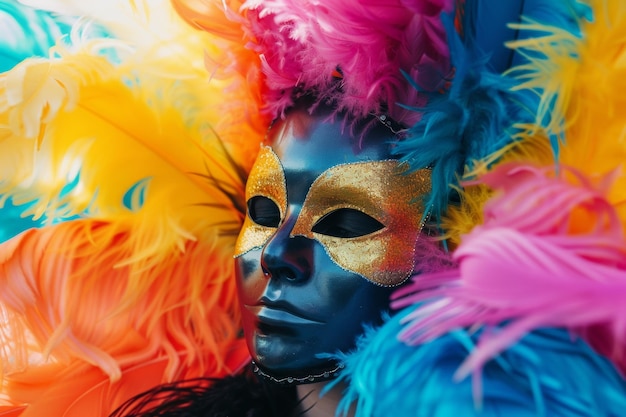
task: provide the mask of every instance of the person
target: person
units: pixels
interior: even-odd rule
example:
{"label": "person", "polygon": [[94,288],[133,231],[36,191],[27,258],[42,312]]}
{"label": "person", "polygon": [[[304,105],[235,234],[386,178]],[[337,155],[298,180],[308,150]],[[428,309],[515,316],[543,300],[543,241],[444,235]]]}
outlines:
{"label": "person", "polygon": [[342,129],[343,118],[328,123],[333,111],[320,106],[310,115],[306,105],[297,105],[287,112],[285,119],[274,124],[268,139],[272,146],[263,148],[250,174],[247,189],[248,213],[236,245],[237,266],[236,273],[242,309],[242,321],[248,347],[257,367],[271,373],[271,379],[298,381],[319,380],[337,371],[337,366],[318,356],[338,349],[344,351],[352,349],[365,324],[380,324],[383,310],[388,309],[390,290],[408,280],[414,269],[413,253],[420,236],[426,213],[421,202],[414,199],[427,193],[430,187],[430,173],[428,169],[402,175],[402,166],[389,153],[396,135],[384,125],[375,125],[363,132],[352,135]]}
{"label": "person", "polygon": [[[496,72],[474,48],[473,12],[484,9],[474,2],[378,3],[365,6],[317,2],[301,11],[288,2],[266,1],[226,9],[229,22],[211,20],[211,2],[201,13],[178,1],[175,7],[197,26],[216,29],[231,42],[242,26],[260,67],[230,60],[228,67],[245,75],[247,88],[233,91],[263,97],[267,133],[249,173],[244,197],[233,162],[246,157],[222,137],[207,149],[203,140],[190,140],[192,151],[202,150],[200,160],[185,148],[160,153],[168,166],[184,161],[184,175],[164,169],[147,184],[143,180],[154,168],[127,176],[119,188],[131,193],[111,193],[141,227],[128,227],[124,215],[119,223],[68,221],[42,231],[28,231],[4,247],[14,251],[4,264],[5,270],[21,265],[23,277],[42,269],[25,265],[20,252],[32,246],[35,254],[63,259],[82,278],[89,272],[109,271],[108,280],[68,281],[99,306],[109,293],[111,298],[97,317],[125,318],[131,325],[106,321],[65,325],[48,348],[54,355],[50,364],[64,375],[63,388],[87,366],[92,374],[117,368],[121,382],[141,381],[142,385],[130,388],[113,380],[93,386],[77,384],[78,399],[51,389],[45,399],[31,402],[23,415],[34,415],[56,399],[59,410],[77,412],[96,406],[102,416],[151,384],[152,388],[118,408],[114,415],[276,415],[353,412],[360,415],[618,415],[624,404],[624,382],[611,363],[582,340],[573,340],[566,329],[538,329],[483,366],[482,395],[471,381],[451,381],[473,344],[497,331],[497,326],[473,332],[470,326],[501,323],[471,318],[460,331],[446,326],[482,307],[463,304],[463,284],[449,277],[473,271],[467,260],[483,246],[457,243],[465,223],[482,212],[483,194],[469,201],[473,188],[456,189],[455,174],[471,178],[474,171],[501,161],[546,161],[553,157],[540,134],[517,143],[511,133],[514,124],[537,122],[527,95],[510,90],[510,79]],[[12,286],[3,300],[12,315],[21,314],[43,327],[33,337],[40,344],[54,320],[36,321],[44,308],[50,297],[39,298],[56,279],[43,279],[21,294]],[[229,268],[225,258],[206,256],[221,242],[236,258],[235,275],[201,276],[211,268]],[[244,334],[256,376],[240,368],[249,363],[238,337],[238,314],[231,295],[237,281]],[[339,399],[328,394],[308,405],[311,384],[320,380],[342,389]],[[417,286],[418,294],[393,303],[412,306],[388,318],[389,298],[407,295]],[[484,230],[507,216],[485,206]],[[72,233],[72,251],[52,251],[65,231]],[[123,88],[139,88],[122,77],[132,73],[113,66],[110,83],[121,77]],[[84,162],[79,181],[107,194],[101,182],[88,182],[88,165]],[[583,30],[586,17],[578,8],[565,22]],[[171,120],[141,113],[157,126],[156,139]],[[181,79],[169,87],[188,93],[199,85]],[[14,371],[8,375],[12,394],[18,393],[15,382],[29,377]],[[139,109],[144,101],[109,88]],[[64,116],[60,113],[43,135],[58,131]],[[149,252],[156,236],[168,257]],[[130,288],[134,293],[119,305],[120,289]],[[98,193],[95,203],[107,215],[106,201]],[[496,54],[501,65],[520,56]],[[146,101],[154,106],[166,90],[160,90]],[[460,270],[450,258],[445,246],[459,256]],[[207,180],[203,186],[180,182],[191,178]],[[442,337],[412,347],[433,332]],[[154,341],[155,349],[139,349],[142,340]],[[426,237],[432,234],[448,238],[437,245]],[[219,52],[247,54],[233,45]],[[495,279],[497,268],[491,265],[483,275]],[[148,212],[164,223],[141,221]],[[176,230],[184,240],[167,239],[170,230]],[[204,201],[188,197],[190,191],[209,197]],[[439,297],[450,297],[452,307],[446,310]],[[164,375],[179,382],[158,386]],[[141,82],[153,89],[150,71]],[[181,367],[175,373],[163,366],[167,362]],[[81,84],[81,98],[94,96]],[[136,124],[118,115],[126,129]],[[263,82],[256,84],[259,68],[264,70]],[[189,292],[174,290],[183,283],[190,286]],[[66,348],[66,362],[54,343]],[[222,215],[217,221],[208,217],[211,210]],[[106,157],[96,151],[86,161]],[[518,184],[513,174],[504,187]],[[206,239],[208,229],[220,239]],[[106,261],[95,262],[101,249]],[[420,304],[435,295],[435,304]],[[604,7],[594,3],[597,17]],[[129,146],[126,137],[115,146]],[[76,144],[60,154],[70,155]],[[234,242],[233,224],[240,234]]]}

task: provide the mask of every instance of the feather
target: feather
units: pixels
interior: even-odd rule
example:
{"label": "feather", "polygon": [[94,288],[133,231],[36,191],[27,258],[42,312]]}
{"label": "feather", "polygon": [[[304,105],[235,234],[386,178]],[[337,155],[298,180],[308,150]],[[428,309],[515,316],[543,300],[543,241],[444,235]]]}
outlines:
{"label": "feather", "polygon": [[[11,379],[11,394],[16,398],[31,402],[27,408],[17,406],[11,408],[16,412],[23,412],[20,417],[36,417],[44,415],[80,416],[87,415],[109,416],[114,410],[128,399],[139,395],[143,392],[153,388],[162,379],[168,360],[164,355],[144,362],[139,362],[132,366],[124,367],[123,378],[115,382],[105,379],[98,368],[88,366],[78,360],[67,363],[48,364],[48,368],[39,367],[20,374],[15,374]],[[197,377],[197,373],[186,367],[181,367],[176,377],[184,379]],[[213,378],[222,378],[228,376],[225,371],[214,373]],[[246,350],[244,344],[239,344],[234,350]],[[181,354],[180,362],[185,363],[185,356]],[[34,397],[38,401],[31,401]]]}
{"label": "feather", "polygon": [[[452,7],[451,1],[445,0],[431,1],[418,5],[403,1],[333,2],[322,3],[305,0],[275,1],[246,1],[242,7],[248,21],[246,30],[250,37],[252,49],[261,57],[267,91],[263,96],[268,112],[274,116],[281,115],[287,106],[292,104],[293,95],[304,90],[315,93],[320,101],[329,100],[336,102],[339,111],[345,111],[357,117],[387,111],[396,121],[412,124],[417,115],[396,106],[396,102],[424,104],[418,92],[410,88],[401,71],[409,73],[417,83],[427,90],[437,90],[449,70],[444,32],[439,22],[439,13]],[[332,74],[341,71],[341,88],[337,89],[337,80]]]}
{"label": "feather", "polygon": [[[130,266],[117,265],[126,255],[125,243],[130,237],[105,223],[72,221],[43,229],[30,231],[11,241],[12,247],[4,247],[5,251],[13,249],[2,262],[1,299],[4,308],[14,313],[13,323],[21,324],[20,334],[26,334],[28,344],[13,337],[2,340],[2,345],[11,355],[4,363],[6,373],[5,390],[12,398],[23,400],[36,410],[39,404],[45,404],[42,392],[54,389],[64,389],[66,399],[87,391],[97,382],[128,383],[127,368],[161,356],[165,358],[159,378],[145,379],[153,385],[182,376],[219,375],[229,371],[224,361],[224,353],[237,336],[238,328],[233,279],[229,277],[230,251],[217,251],[208,243],[188,243],[184,253],[175,254],[149,269],[141,271],[141,277],[149,282],[138,288],[131,285],[135,274]],[[62,375],[75,380],[76,391],[71,391]],[[82,377],[90,371],[94,376],[90,381]],[[42,369],[49,372],[50,378],[42,378]],[[179,359],[182,351],[186,354],[184,360]],[[192,334],[187,331],[190,327],[196,329]]]}
{"label": "feather", "polygon": [[514,123],[531,122],[533,103],[526,95],[511,93],[514,79],[491,72],[488,67],[488,57],[484,52],[474,48],[470,33],[465,33],[465,42],[457,33],[451,16],[443,16],[450,48],[451,61],[456,71],[445,94],[430,95],[427,107],[409,107],[422,115],[420,121],[410,128],[404,141],[398,144],[394,151],[414,169],[432,167],[432,190],[425,205],[432,208],[435,218],[440,220],[447,209],[452,187],[459,188],[458,179],[462,177],[471,178],[472,173],[478,169],[476,165],[488,165],[502,154],[509,144],[516,141]]}
{"label": "feather", "polygon": [[0,5],[0,72],[5,72],[24,59],[34,56],[47,56],[49,48],[53,46],[59,38],[68,33],[72,19],[63,16],[55,15],[31,8],[11,0],[1,0]]}
{"label": "feather", "polygon": [[[10,130],[3,142],[3,159],[10,161],[13,144],[21,154],[23,146],[38,147],[37,162],[26,160],[20,167],[10,165],[3,173],[3,193],[11,193],[17,202],[28,201],[31,195],[39,200],[38,209],[63,216],[90,213],[103,217],[126,217],[135,215],[133,211],[164,220],[155,222],[162,228],[151,228],[137,234],[139,241],[151,235],[171,244],[179,237],[184,237],[192,230],[204,230],[207,222],[224,222],[231,230],[236,230],[241,219],[241,202],[233,201],[229,195],[243,195],[243,184],[238,172],[228,167],[229,155],[219,148],[219,141],[185,129],[184,121],[175,108],[152,109],[120,80],[112,79],[108,76],[114,69],[104,58],[75,55],[61,61],[28,60],[0,78],[6,97],[3,107],[8,109],[3,115]],[[125,193],[140,181],[148,181],[149,186],[158,190],[160,199],[145,200],[140,207],[127,207],[122,204]],[[207,202],[219,203],[232,211],[231,219],[220,217],[219,209],[209,220],[205,216],[212,209],[202,204]],[[65,186],[78,178],[75,188],[65,195],[60,195]],[[232,184],[226,194],[214,184]],[[176,148],[170,149],[171,138],[179,138]],[[194,214],[183,220],[179,214],[183,211]],[[163,203],[172,197],[173,192],[179,196],[169,204]],[[170,238],[165,230],[176,230]],[[140,125],[133,122],[138,119],[144,122]],[[122,148],[126,151],[121,155],[117,150]]]}
{"label": "feather", "polygon": [[[486,333],[484,338],[459,371],[460,376],[479,369],[488,359],[505,349],[533,329],[544,326],[567,327],[586,338],[597,350],[611,358],[621,370],[625,370],[624,347],[625,322],[623,303],[626,278],[626,253],[624,205],[624,176],[622,166],[626,150],[623,145],[624,119],[617,109],[625,104],[617,88],[624,79],[622,20],[624,5],[617,1],[589,2],[593,9],[593,20],[589,21],[586,15],[580,18],[580,31],[572,31],[531,23],[520,27],[543,34],[533,40],[519,41],[512,44],[530,59],[518,69],[522,83],[519,88],[533,90],[541,99],[536,124],[524,134],[533,139],[546,133],[554,138],[562,138],[557,148],[561,166],[541,168],[516,164],[500,166],[484,176],[483,181],[501,192],[484,206],[485,223],[464,237],[454,256],[460,265],[458,271],[430,277],[398,293],[398,306],[427,300],[437,300],[415,311],[401,337],[411,343],[421,342],[461,326],[493,326],[506,322],[498,331]],[[566,167],[568,163],[575,164],[576,169]],[[409,296],[415,290],[426,290]]]}
{"label": "feather", "polygon": [[[81,16],[81,21],[72,28],[70,49],[105,56],[114,64],[125,83],[140,83],[141,87],[135,90],[136,94],[159,92],[165,97],[171,94],[169,102],[182,113],[189,128],[201,129],[205,135],[212,135],[217,131],[227,144],[234,144],[230,152],[236,152],[243,166],[249,169],[258,151],[255,142],[244,138],[263,136],[270,122],[268,117],[260,114],[260,82],[255,65],[258,60],[251,51],[246,50],[241,27],[237,23],[238,33],[226,37],[222,31],[215,35],[197,30],[186,23],[169,0],[115,0],[105,3],[86,3],[79,0],[23,0],[26,4],[52,12]],[[215,24],[227,21],[220,1],[211,15],[205,17]],[[62,47],[54,53],[67,54]],[[229,100],[221,100],[222,94],[228,94]],[[145,101],[154,100],[146,96]],[[176,91],[170,89],[173,84]]]}
{"label": "feather", "polygon": [[[157,371],[146,370],[147,388],[179,377],[222,376],[234,370],[223,355],[239,340],[239,309],[235,298],[232,255],[235,239],[244,215],[244,181],[262,141],[267,119],[259,116],[257,99],[245,88],[247,79],[221,62],[210,75],[204,68],[213,55],[222,56],[209,34],[195,31],[174,17],[175,37],[148,42],[144,25],[132,26],[132,19],[121,12],[117,25],[105,26],[116,13],[109,11],[97,24],[119,38],[96,38],[83,20],[74,27],[68,42],[52,48],[50,58],[27,59],[0,77],[0,193],[25,214],[46,222],[44,228],[28,231],[0,245],[0,313],[6,320],[0,329],[3,381],[2,392],[19,405],[29,404],[25,415],[62,415],[80,398],[115,397],[107,406],[113,407],[139,392],[120,388],[133,379],[128,373],[136,365],[163,357]],[[153,16],[176,16],[168,6]],[[141,9],[140,17],[152,18],[151,9]],[[59,407],[46,409],[47,400]],[[224,106],[225,95],[233,100]]]}
{"label": "feather", "polygon": [[[575,167],[590,177],[606,174],[622,164],[626,157],[626,149],[623,145],[624,121],[621,110],[626,104],[624,97],[616,92],[624,88],[626,72],[624,46],[625,5],[618,1],[592,1],[588,3],[593,9],[593,18],[581,19],[580,33],[547,26],[530,21],[519,26],[520,30],[540,32],[544,35],[534,40],[511,42],[510,46],[529,58],[529,62],[512,72],[521,80],[518,88],[532,91],[541,96],[536,125],[543,127],[553,139],[554,147],[558,149],[560,163]],[[626,176],[620,174],[616,179],[609,198],[619,208],[621,219],[626,219],[626,213],[621,203],[626,199]],[[527,133],[532,136],[536,133],[536,128]]]}
{"label": "feather", "polygon": [[177,382],[161,386],[134,398],[117,410],[111,417],[136,417],[149,416],[172,417],[197,416],[239,416],[254,417],[295,416],[300,414],[295,386],[283,386],[256,379],[249,370],[242,374],[213,381],[204,378]]}
{"label": "feather", "polygon": [[393,304],[397,307],[429,300],[438,300],[417,309],[407,317],[407,327],[399,336],[409,343],[420,343],[457,328],[477,325],[494,326],[506,321],[499,331],[487,333],[458,372],[460,376],[479,368],[489,359],[511,345],[532,329],[548,326],[568,327],[574,329],[602,323],[612,330],[614,343],[623,343],[624,310],[622,301],[626,292],[626,242],[617,213],[603,194],[606,190],[576,172],[561,168],[560,173],[551,178],[547,169],[505,164],[484,177],[485,183],[504,191],[485,205],[485,223],[466,236],[453,255],[460,265],[459,270],[424,279],[418,276],[413,287],[405,287],[393,296],[401,298]]}
{"label": "feather", "polygon": [[[609,361],[599,356],[581,340],[573,341],[567,331],[550,329],[536,331],[527,335],[518,343],[484,366],[478,383],[473,387],[471,380],[453,380],[455,371],[481,337],[481,331],[473,334],[463,330],[454,331],[423,345],[409,346],[397,340],[395,336],[403,327],[402,323],[411,308],[397,314],[379,329],[368,329],[354,352],[336,355],[346,366],[339,379],[328,385],[347,383],[338,412],[345,416],[350,406],[354,408],[356,417],[386,416],[392,410],[395,415],[405,415],[431,417],[472,416],[619,416],[626,404],[623,394],[626,384]],[[482,387],[482,396],[473,391],[476,386]]]}
{"label": "feather", "polygon": [[[35,56],[43,57],[48,55],[50,49],[60,37],[68,33],[72,19],[64,16],[55,15],[27,7],[14,1],[2,0],[0,4],[0,73],[10,70],[22,60]],[[0,195],[0,242],[8,239],[31,227],[41,226],[42,221],[36,221],[30,216],[22,216],[23,208],[14,205],[10,198]],[[7,168],[11,169],[23,162],[19,160],[10,162]],[[0,132],[0,143],[3,136]]]}
{"label": "feather", "polygon": [[[528,70],[519,65],[514,75],[502,66],[507,62],[511,65],[521,59],[522,52],[517,50],[506,52],[498,44],[508,40],[505,36],[513,36],[504,27],[507,22],[500,20],[512,15],[509,9],[522,8],[528,17],[541,21],[557,21],[563,24],[563,31],[578,31],[578,13],[584,13],[581,9],[571,6],[569,1],[557,6],[544,1],[508,2],[499,7],[509,10],[488,23],[490,27],[484,31],[481,22],[494,11],[476,2],[463,3],[462,18],[454,20],[450,14],[442,17],[450,50],[450,60],[455,72],[444,94],[428,94],[427,107],[407,107],[421,114],[421,119],[408,130],[407,137],[395,150],[414,170],[432,166],[432,191],[425,204],[431,207],[436,220],[449,227],[447,236],[454,245],[458,240],[463,224],[475,224],[476,210],[457,211],[449,218],[444,217],[456,191],[461,189],[460,181],[466,183],[474,180],[496,163],[504,160],[523,159],[532,154],[533,160],[548,160],[552,155],[535,130],[531,136],[526,131],[535,120],[536,111],[540,105],[537,92],[526,88],[518,88],[519,78]],[[465,209],[478,208],[484,203],[484,199],[464,206]],[[466,200],[475,196],[484,198],[485,194],[469,192],[463,196]],[[523,39],[532,35],[526,31],[520,31],[516,36]],[[457,26],[462,28],[458,34]],[[519,20],[519,14],[513,14]]]}

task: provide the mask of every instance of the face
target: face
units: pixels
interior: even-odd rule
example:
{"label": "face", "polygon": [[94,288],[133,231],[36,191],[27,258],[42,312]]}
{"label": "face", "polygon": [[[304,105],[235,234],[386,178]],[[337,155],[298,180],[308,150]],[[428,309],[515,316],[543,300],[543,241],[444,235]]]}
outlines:
{"label": "face", "polygon": [[390,292],[413,273],[413,254],[424,216],[422,205],[416,197],[430,191],[430,173],[426,170],[410,173],[403,172],[403,165],[389,158],[389,145],[395,134],[380,124],[353,138],[341,121],[331,122],[327,113],[309,115],[305,110],[296,108],[283,120],[274,125],[270,133],[271,147],[263,147],[249,178],[246,190],[248,213],[237,243],[237,282],[242,308],[245,337],[253,359],[262,371],[280,380],[306,382],[308,376],[323,377],[336,368],[336,364],[319,355],[351,350],[366,324],[379,324],[383,310],[388,307]]}

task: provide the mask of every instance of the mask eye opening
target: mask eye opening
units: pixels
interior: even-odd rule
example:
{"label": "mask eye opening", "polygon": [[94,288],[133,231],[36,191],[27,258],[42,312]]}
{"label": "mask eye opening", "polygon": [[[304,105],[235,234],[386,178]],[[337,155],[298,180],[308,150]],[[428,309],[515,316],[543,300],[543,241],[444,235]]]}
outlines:
{"label": "mask eye opening", "polygon": [[340,208],[326,214],[315,223],[312,228],[312,232],[328,236],[343,238],[354,238],[368,235],[384,228],[385,225],[369,215],[359,210],[350,208]]}
{"label": "mask eye opening", "polygon": [[254,196],[247,201],[247,209],[248,217],[255,223],[261,226],[276,228],[280,225],[281,219],[280,210],[277,204],[271,199],[265,196]]}

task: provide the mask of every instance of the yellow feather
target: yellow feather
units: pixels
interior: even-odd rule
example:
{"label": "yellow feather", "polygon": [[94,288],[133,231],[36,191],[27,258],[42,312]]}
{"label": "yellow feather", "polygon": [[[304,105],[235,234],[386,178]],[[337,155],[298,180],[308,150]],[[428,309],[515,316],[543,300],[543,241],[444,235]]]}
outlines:
{"label": "yellow feather", "polygon": [[[257,62],[240,63],[232,69],[215,38],[186,26],[164,2],[145,3],[131,2],[131,8],[110,8],[102,18],[119,40],[88,40],[75,30],[71,46],[58,45],[51,52],[52,58],[27,60],[0,78],[0,205],[11,196],[16,204],[35,203],[27,211],[52,219],[84,218],[29,232],[3,245],[0,254],[0,311],[8,320],[0,329],[1,358],[7,392],[38,410],[37,399],[49,388],[57,389],[87,369],[97,368],[97,378],[123,382],[133,366],[159,357],[165,369],[152,380],[153,384],[179,377],[218,376],[230,370],[224,360],[239,332],[239,312],[234,289],[233,245],[244,215],[244,183],[269,122],[259,111],[259,83]],[[50,6],[69,7],[73,2],[54,2]],[[213,65],[210,74],[205,69],[205,58]],[[25,336],[20,339],[11,336],[16,331]]]}
{"label": "yellow feather", "polygon": [[[538,126],[543,125],[542,121],[550,120],[545,127],[548,133],[565,139],[559,148],[559,163],[575,167],[592,179],[600,179],[616,169],[621,169],[626,159],[626,96],[622,93],[626,87],[626,3],[619,0],[593,0],[588,3],[593,9],[593,21],[580,21],[582,36],[578,37],[564,31],[534,24],[520,25],[522,29],[542,31],[547,35],[533,40],[512,42],[511,46],[523,51],[539,52],[542,58],[531,58],[531,62],[522,69],[529,70],[530,74],[518,88],[543,89],[541,105],[538,114]],[[618,209],[626,226],[626,175],[613,176],[614,181],[608,197]],[[529,135],[533,136],[537,132],[530,130]]]}
{"label": "yellow feather", "polygon": [[[553,164],[554,160],[551,147],[548,139],[537,126],[529,126],[525,128],[520,125],[521,132],[516,140],[502,149],[498,153],[491,155],[483,160],[474,162],[472,170],[466,169],[465,174],[467,178],[478,178],[496,166],[513,162],[529,163],[541,166]],[[447,240],[451,249],[457,246],[461,241],[463,236],[468,233],[477,225],[482,224],[484,204],[492,197],[493,191],[483,184],[477,184],[475,180],[471,180],[467,183],[463,183],[464,187],[457,190],[460,197],[460,205],[451,206],[442,220],[441,226],[445,233],[443,238]],[[533,131],[535,135],[528,135],[527,131]]]}
{"label": "yellow feather", "polygon": [[[626,233],[626,175],[623,166],[626,160],[626,96],[622,93],[626,88],[626,3],[620,0],[593,0],[588,2],[593,10],[593,21],[579,20],[582,37],[562,29],[527,20],[521,24],[510,25],[515,29],[530,32],[533,36],[506,43],[527,59],[526,63],[510,70],[510,75],[517,76],[519,82],[515,90],[534,90],[540,97],[535,124],[520,126],[518,141],[482,161],[475,161],[474,170],[466,173],[467,177],[479,176],[500,164],[516,161],[544,166],[557,163],[574,167],[591,179],[599,182],[610,177],[609,199],[618,211]],[[469,187],[461,192],[461,208],[452,207],[443,222],[447,232],[446,238],[455,246],[462,236],[482,221],[480,214],[490,194],[479,187]],[[549,134],[560,139],[557,156],[550,147]]]}
{"label": "yellow feather", "polygon": [[[4,77],[13,90],[9,96],[15,100],[8,113],[9,125],[16,134],[4,140],[5,147],[12,141],[36,140],[39,148],[31,176],[15,184],[7,183],[1,192],[10,192],[15,185],[27,186],[27,191],[15,194],[19,201],[25,201],[28,193],[50,204],[47,210],[62,210],[63,215],[69,216],[87,212],[105,218],[125,217],[133,214],[123,203],[124,196],[132,186],[143,180],[154,190],[141,209],[142,214],[173,221],[181,235],[206,229],[207,223],[223,223],[226,219],[216,217],[221,212],[202,205],[210,202],[236,210],[228,196],[211,184],[212,181],[229,184],[233,195],[243,195],[243,180],[230,164],[218,138],[202,138],[198,131],[187,130],[183,119],[176,109],[164,104],[158,113],[122,82],[105,74],[116,71],[104,58],[96,59],[98,66],[92,66],[92,58],[81,60],[75,55],[71,60],[54,62],[40,61],[27,62]],[[79,180],[75,189],[66,196],[60,196],[61,189],[77,175]],[[238,213],[230,227],[237,228]],[[78,86],[80,70],[84,82]],[[155,91],[152,100],[161,100]],[[23,86],[21,93],[14,86]]]}

